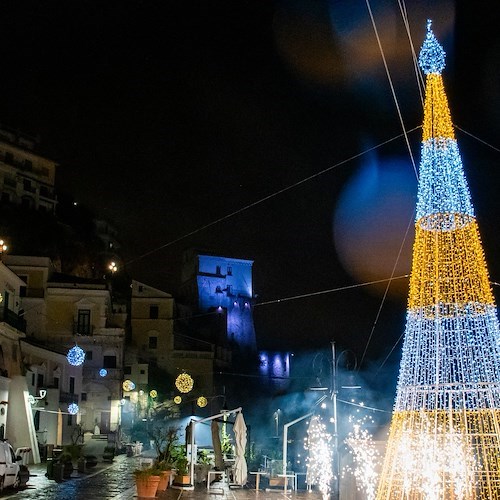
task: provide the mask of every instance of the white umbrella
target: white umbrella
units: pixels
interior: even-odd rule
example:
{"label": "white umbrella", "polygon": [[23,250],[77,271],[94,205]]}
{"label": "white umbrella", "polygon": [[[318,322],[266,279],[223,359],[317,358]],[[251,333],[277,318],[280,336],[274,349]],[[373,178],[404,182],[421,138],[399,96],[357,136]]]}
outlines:
{"label": "white umbrella", "polygon": [[245,457],[245,453],[247,441],[247,428],[241,411],[237,416],[233,427],[233,431],[235,435],[235,454],[234,477],[234,483],[243,487],[247,482],[248,473],[247,470],[247,465]]}

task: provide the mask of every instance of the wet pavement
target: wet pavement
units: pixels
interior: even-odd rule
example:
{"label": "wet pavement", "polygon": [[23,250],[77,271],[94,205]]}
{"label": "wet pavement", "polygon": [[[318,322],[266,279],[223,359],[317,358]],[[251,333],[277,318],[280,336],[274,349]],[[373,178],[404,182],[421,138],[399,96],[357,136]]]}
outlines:
{"label": "wet pavement", "polygon": [[[26,488],[18,491],[6,489],[0,496],[1,500],[11,499],[64,500],[91,500],[95,499],[104,500],[139,500],[136,490],[133,472],[139,466],[141,457],[128,457],[119,454],[112,463],[99,462],[97,466],[86,473],[79,473],[74,470],[71,478],[58,483],[45,477],[46,464],[30,465],[30,479]],[[302,490],[285,492],[280,488],[267,491],[262,488],[256,492],[254,483],[250,483],[243,488],[229,488],[227,484],[222,482],[215,482],[209,491],[206,487],[206,483],[197,484],[193,491],[169,488],[164,492],[159,492],[156,498],[160,500],[189,500],[193,499],[202,500],[269,500],[302,498],[306,497],[311,500],[320,499],[320,494],[316,492],[309,492]],[[254,480],[251,475],[249,481]]]}

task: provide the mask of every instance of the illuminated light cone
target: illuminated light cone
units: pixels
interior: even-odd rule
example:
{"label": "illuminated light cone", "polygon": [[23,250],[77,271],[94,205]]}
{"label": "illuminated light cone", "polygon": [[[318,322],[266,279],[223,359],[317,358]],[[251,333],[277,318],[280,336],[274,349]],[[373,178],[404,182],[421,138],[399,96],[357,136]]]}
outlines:
{"label": "illuminated light cone", "polygon": [[443,50],[433,35],[429,21],[426,37],[418,60],[426,76],[426,92],[416,218],[416,228],[405,334],[396,398],[383,467],[378,486],[377,499],[481,499],[500,500],[500,346],[499,323],[477,224],[455,136],[441,74],[445,66]]}

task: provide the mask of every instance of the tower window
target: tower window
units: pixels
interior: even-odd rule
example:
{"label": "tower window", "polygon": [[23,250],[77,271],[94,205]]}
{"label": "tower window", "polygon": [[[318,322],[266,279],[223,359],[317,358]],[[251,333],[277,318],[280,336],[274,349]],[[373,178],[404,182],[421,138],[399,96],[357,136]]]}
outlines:
{"label": "tower window", "polygon": [[152,336],[150,337],[149,338],[149,349],[157,349],[157,343],[158,337],[156,336]]}
{"label": "tower window", "polygon": [[158,319],[159,313],[159,309],[158,305],[150,305],[149,316],[150,319]]}

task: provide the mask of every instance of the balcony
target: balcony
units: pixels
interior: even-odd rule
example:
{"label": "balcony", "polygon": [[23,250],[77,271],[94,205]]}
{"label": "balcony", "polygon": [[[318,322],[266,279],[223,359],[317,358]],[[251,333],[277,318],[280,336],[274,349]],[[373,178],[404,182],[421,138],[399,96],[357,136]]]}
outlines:
{"label": "balcony", "polygon": [[73,322],[73,334],[76,335],[89,336],[93,335],[93,325],[82,323],[77,322]]}
{"label": "balcony", "polygon": [[0,307],[0,322],[4,322],[15,328],[20,331],[26,333],[26,320],[22,317],[10,310],[4,307]]}

